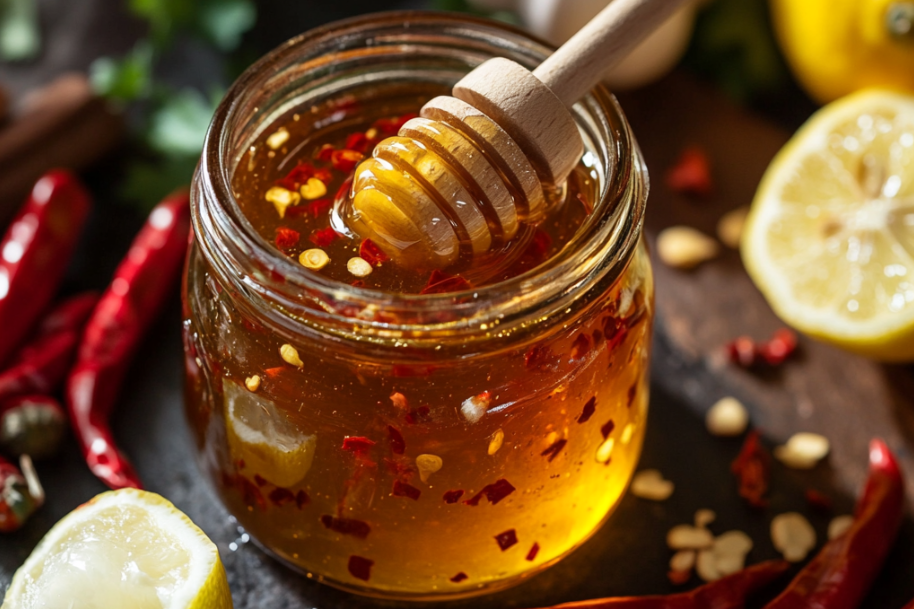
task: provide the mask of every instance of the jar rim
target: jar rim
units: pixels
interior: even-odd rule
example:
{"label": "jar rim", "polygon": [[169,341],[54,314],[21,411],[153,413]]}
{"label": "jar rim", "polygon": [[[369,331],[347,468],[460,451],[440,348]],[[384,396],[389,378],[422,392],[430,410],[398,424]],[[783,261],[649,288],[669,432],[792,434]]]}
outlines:
{"label": "jar rim", "polygon": [[[531,312],[541,313],[542,303],[560,304],[610,272],[618,276],[630,260],[640,237],[647,192],[647,177],[638,148],[617,100],[600,84],[577,104],[612,136],[607,144],[617,165],[603,176],[598,202],[627,201],[616,209],[605,209],[605,217],[587,221],[562,250],[541,265],[510,279],[462,292],[425,295],[396,293],[351,286],[312,272],[287,257],[278,255],[244,216],[231,188],[232,175],[230,125],[243,111],[257,110],[251,99],[282,65],[290,65],[307,47],[343,48],[359,37],[369,36],[386,24],[399,26],[405,32],[425,27],[439,28],[444,35],[485,38],[485,43],[525,53],[531,61],[542,61],[554,48],[515,26],[477,17],[434,11],[389,11],[340,20],[312,29],[283,43],[249,67],[230,88],[215,113],[206,136],[194,187],[210,189],[208,218],[204,218],[199,205],[194,205],[194,227],[200,243],[200,235],[219,227],[225,237],[219,256],[232,252],[235,266],[256,265],[262,272],[241,281],[251,294],[267,298],[297,322],[310,318],[321,325],[358,326],[360,335],[422,330],[440,326],[440,313],[445,306],[452,314],[444,325],[448,334],[459,328],[483,327],[494,319],[528,317]],[[339,313],[347,304],[362,309],[373,308],[392,312],[396,321],[358,317]],[[321,304],[316,307],[297,301],[303,294]],[[238,268],[225,274],[235,278]]]}

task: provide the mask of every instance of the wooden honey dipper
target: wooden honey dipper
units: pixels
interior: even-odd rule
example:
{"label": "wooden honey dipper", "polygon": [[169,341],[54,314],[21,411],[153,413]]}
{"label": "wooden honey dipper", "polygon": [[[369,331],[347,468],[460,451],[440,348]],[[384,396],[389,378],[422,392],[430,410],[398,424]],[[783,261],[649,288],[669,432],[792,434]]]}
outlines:
{"label": "wooden honey dipper", "polygon": [[[607,68],[627,55],[639,41],[665,21],[686,0],[614,0],[533,72],[510,60],[496,57],[478,66],[453,87],[453,96],[439,96],[426,103],[419,117],[406,122],[397,135],[380,142],[356,170],[344,222],[362,237],[371,239],[400,265],[420,269],[463,268],[499,251],[525,227],[535,227],[547,213],[547,189],[562,185],[582,156],[583,142],[569,108],[597,84]],[[509,251],[503,259],[515,258]]]}

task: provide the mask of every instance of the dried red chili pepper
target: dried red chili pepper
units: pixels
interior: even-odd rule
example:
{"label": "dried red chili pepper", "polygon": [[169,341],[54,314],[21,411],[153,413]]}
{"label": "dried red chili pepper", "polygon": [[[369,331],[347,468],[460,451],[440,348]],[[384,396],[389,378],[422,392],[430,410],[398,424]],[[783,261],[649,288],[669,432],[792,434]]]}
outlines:
{"label": "dried red chili pepper", "polygon": [[553,606],[545,609],[742,609],[745,605],[746,599],[778,578],[789,569],[790,564],[782,560],[773,560],[754,565],[735,573],[704,585],[690,591],[676,594],[634,597],[614,597],[572,602]]}
{"label": "dried red chili pepper", "polygon": [[44,492],[39,482],[28,456],[20,457],[21,470],[11,463],[0,457],[0,533],[7,533],[15,531],[21,527],[33,512],[37,510],[44,502]]}
{"label": "dried red chili pepper", "polygon": [[570,358],[573,362],[584,358],[588,354],[591,349],[591,339],[589,335],[583,334],[579,334],[571,346]]}
{"label": "dried red chili pepper", "polygon": [[53,455],[59,447],[66,428],[66,414],[57,400],[51,397],[42,395],[27,395],[12,398],[0,404],[0,448],[9,454],[17,456],[27,454],[34,458],[39,459]]}
{"label": "dried red chili pepper", "polygon": [[310,504],[310,498],[306,491],[300,490],[295,494],[295,499],[296,505],[299,510]]}
{"label": "dried red chili pepper", "polygon": [[330,161],[335,150],[334,146],[328,143],[322,145],[320,149],[316,152],[315,157],[317,160],[324,161]]}
{"label": "dried red chili pepper", "polygon": [[338,236],[336,232],[330,227],[328,227],[321,229],[316,229],[310,234],[309,239],[313,244],[319,247],[328,247]]}
{"label": "dried red chili pepper", "polygon": [[94,309],[83,334],[76,362],[67,379],[66,398],[70,418],[88,465],[93,473],[112,488],[140,487],[140,482],[131,465],[115,445],[108,420],[131,361],[139,346],[141,338],[175,288],[186,252],[190,225],[189,202],[187,192],[170,196],[155,207],[117,269],[110,285]]}
{"label": "dried red chili pepper", "polygon": [[770,460],[768,454],[761,445],[759,435],[756,430],[751,430],[746,438],[740,453],[731,465],[731,470],[737,477],[739,481],[739,495],[747,501],[752,507],[763,507],[768,504],[763,495],[767,492],[770,473]]}
{"label": "dried red chili pepper", "polygon": [[278,227],[276,230],[275,245],[282,250],[287,250],[297,246],[300,238],[300,233],[296,230],[285,227]]}
{"label": "dried red chili pepper", "polygon": [[552,372],[556,370],[558,366],[558,359],[548,345],[539,344],[533,347],[524,354],[524,364],[526,369],[538,372]]}
{"label": "dried red chili pepper", "polygon": [[268,494],[268,498],[272,503],[278,507],[280,507],[295,500],[295,496],[291,490],[281,487],[277,487]]}
{"label": "dried red chili pepper", "polygon": [[364,132],[355,132],[346,137],[344,148],[351,150],[354,150],[362,154],[365,154],[371,146],[370,140],[367,137]]}
{"label": "dried red chili pepper", "polygon": [[274,182],[277,185],[292,191],[297,191],[307,180],[315,175],[315,169],[311,164],[300,161],[285,176]]}
{"label": "dried red chili pepper", "polygon": [[666,173],[666,185],[675,192],[690,195],[707,196],[713,191],[713,187],[709,160],[705,151],[696,146],[684,149],[676,162]]}
{"label": "dried red chili pepper", "polygon": [[863,492],[856,505],[853,523],[845,533],[827,543],[811,561],[806,565],[781,594],[767,605],[765,609],[785,609],[817,607],[824,609],[852,609],[858,607],[875,579],[896,537],[904,515],[904,481],[896,459],[884,442],[877,439],[869,444],[869,476]]}
{"label": "dried red chili pepper", "polygon": [[686,570],[681,570],[677,571],[671,570],[667,572],[667,577],[671,584],[676,585],[682,585],[686,583],[692,578],[692,572],[691,568]]}
{"label": "dried red chili pepper", "polygon": [[4,364],[27,335],[55,293],[77,243],[81,230],[90,210],[90,199],[87,192],[73,175],[56,169],[40,178],[0,242],[0,313],[0,365]]}
{"label": "dried red chili pepper", "polygon": [[309,215],[315,219],[326,213],[332,206],[332,201],[327,198],[323,198],[314,200],[307,204],[299,205],[286,209],[286,216],[291,217]]}
{"label": "dried red chili pepper", "polygon": [[93,292],[79,295],[64,300],[43,317],[30,340],[16,353],[11,362],[11,366],[0,374],[0,401],[14,396],[32,393],[39,394],[49,394],[55,391],[64,379],[72,363],[83,327],[98,300],[98,295]]}

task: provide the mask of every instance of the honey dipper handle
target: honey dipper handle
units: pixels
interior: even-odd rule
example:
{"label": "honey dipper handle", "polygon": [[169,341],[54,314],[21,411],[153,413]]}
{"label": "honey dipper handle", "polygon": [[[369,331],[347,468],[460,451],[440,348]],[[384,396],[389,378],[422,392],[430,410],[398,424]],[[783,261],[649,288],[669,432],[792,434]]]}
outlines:
{"label": "honey dipper handle", "polygon": [[686,0],[613,0],[605,8],[537,68],[532,73],[553,91],[565,105],[569,108],[589,91],[602,77],[606,70],[626,56],[637,44],[669,18]]}

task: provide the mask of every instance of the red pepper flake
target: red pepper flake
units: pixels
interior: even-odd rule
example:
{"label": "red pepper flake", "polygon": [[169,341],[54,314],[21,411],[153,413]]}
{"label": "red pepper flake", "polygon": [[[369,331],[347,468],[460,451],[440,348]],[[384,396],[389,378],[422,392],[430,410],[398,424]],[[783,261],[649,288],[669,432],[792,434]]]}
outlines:
{"label": "red pepper flake", "polygon": [[634,402],[637,392],[637,383],[633,383],[628,389],[627,398],[627,408],[631,408]]}
{"label": "red pepper flake", "polygon": [[416,118],[420,115],[413,113],[409,113],[398,117],[382,118],[375,121],[372,126],[377,129],[382,133],[388,135],[393,135],[398,133],[400,129],[405,123],[414,118]]}
{"label": "red pepper flake", "polygon": [[352,436],[346,436],[343,440],[342,449],[348,451],[358,454],[365,454],[376,444],[375,442],[366,437]]}
{"label": "red pepper flake", "polygon": [[284,177],[276,181],[275,184],[293,192],[298,190],[302,184],[306,183],[308,179],[314,176],[315,170],[311,164],[300,161]]}
{"label": "red pepper flake", "polygon": [[582,424],[588,421],[592,416],[595,412],[596,408],[596,399],[593,395],[586,403],[582,411],[577,420],[577,424]]}
{"label": "red pepper flake", "polygon": [[554,372],[558,366],[558,360],[548,345],[536,345],[526,352],[524,358],[524,364],[526,369],[538,372]]}
{"label": "red pepper flake", "polygon": [[425,287],[421,290],[420,294],[424,295],[448,293],[468,290],[473,287],[467,280],[459,276],[449,276],[436,269],[431,273],[428,281]]}
{"label": "red pepper flake", "polygon": [[709,160],[704,150],[696,146],[692,146],[683,150],[676,162],[667,172],[665,177],[667,186],[674,192],[689,195],[707,196],[713,191],[713,187]]}
{"label": "red pepper flake", "polygon": [[296,505],[299,510],[310,504],[310,498],[306,491],[302,490],[299,490],[295,497]]}
{"label": "red pepper flake", "polygon": [[611,419],[601,427],[601,433],[604,440],[607,439],[614,429],[615,427],[614,421]]}
{"label": "red pepper flake", "polygon": [[768,489],[769,469],[769,458],[760,442],[759,435],[756,430],[751,430],[747,436],[740,453],[731,465],[731,470],[737,477],[739,481],[739,495],[747,501],[752,507],[763,507],[768,504],[764,497]]}
{"label": "red pepper flake", "polygon": [[332,201],[328,198],[317,199],[305,205],[300,205],[287,209],[286,215],[292,217],[306,215],[317,218],[326,213],[333,205]]}
{"label": "red pepper flake", "polygon": [[459,583],[469,578],[467,574],[463,572],[459,572],[449,580],[454,583]]}
{"label": "red pepper flake", "polygon": [[410,461],[406,457],[392,458],[385,457],[383,460],[387,466],[389,471],[398,479],[402,481],[407,482],[411,479],[415,472]]}
{"label": "red pepper flake", "polygon": [[321,524],[327,529],[345,535],[349,535],[357,538],[364,539],[370,534],[371,528],[369,524],[361,520],[346,518],[340,518],[325,514],[320,517]]}
{"label": "red pepper flake", "polygon": [[276,232],[275,243],[278,248],[282,250],[287,250],[297,246],[300,238],[300,233],[292,229],[285,227],[277,227]]}
{"label": "red pepper flake", "polygon": [[556,441],[542,452],[540,456],[548,456],[548,462],[552,462],[558,455],[562,450],[567,443],[566,439],[563,438]]}
{"label": "red pepper flake", "polygon": [[582,333],[577,336],[571,347],[570,358],[573,361],[581,360],[591,351],[591,340],[589,336]]}
{"label": "red pepper flake", "polygon": [[272,503],[279,507],[281,507],[286,504],[295,501],[295,496],[290,489],[278,487],[269,493],[268,497]]}
{"label": "red pepper flake", "polygon": [[486,486],[474,496],[463,503],[470,506],[477,506],[484,495],[493,506],[516,490],[510,482],[505,479],[500,479],[495,482]]}
{"label": "red pepper flake", "polygon": [[326,168],[318,168],[314,170],[314,177],[327,184],[332,181],[333,175],[330,169]]}
{"label": "red pepper flake", "polygon": [[328,143],[326,143],[318,150],[315,156],[316,159],[322,161],[330,161],[335,150],[334,146]]}
{"label": "red pepper flake", "polygon": [[464,490],[460,489],[447,491],[443,496],[443,500],[448,504],[452,504],[457,502],[464,495]]}
{"label": "red pepper flake", "polygon": [[388,425],[388,432],[391,451],[395,454],[400,455],[404,454],[405,450],[405,441],[400,431],[395,427],[391,425]]}
{"label": "red pepper flake", "polygon": [[499,534],[494,537],[501,550],[504,551],[518,543],[515,529],[510,529]]}
{"label": "red pepper flake", "polygon": [[358,287],[360,288],[365,286],[365,282],[363,280],[359,279],[352,282],[349,284],[353,287]]}
{"label": "red pepper flake", "polygon": [[410,365],[402,364],[396,364],[391,367],[391,372],[392,376],[400,378],[417,377],[422,377],[429,376],[434,370],[433,366]]}
{"label": "red pepper flake", "polygon": [[274,367],[263,370],[266,377],[271,379],[275,379],[281,375],[285,371],[284,367]]}
{"label": "red pepper flake", "polygon": [[334,169],[343,172],[349,172],[353,170],[360,161],[364,158],[363,154],[355,150],[347,150],[334,150],[331,154],[331,163]]}
{"label": "red pepper flake", "polygon": [[421,493],[419,489],[409,484],[395,479],[392,491],[393,496],[403,497],[407,497],[413,500],[418,500]]}
{"label": "red pepper flake", "polygon": [[356,578],[365,581],[369,581],[371,568],[374,564],[374,561],[366,558],[355,555],[350,555],[348,563],[348,569],[351,575]]}
{"label": "red pepper flake", "polygon": [[312,243],[319,247],[328,247],[338,236],[336,232],[330,227],[327,227],[323,229],[316,229],[310,234],[309,239]]}
{"label": "red pepper flake", "polygon": [[264,512],[267,507],[266,501],[258,487],[244,476],[237,476],[237,483],[245,505],[251,507],[255,506]]}
{"label": "red pepper flake", "polygon": [[344,148],[357,151],[363,154],[366,152],[369,145],[369,140],[363,132],[354,132],[347,137]]}
{"label": "red pepper flake", "polygon": [[540,548],[539,544],[535,542],[532,546],[528,552],[526,556],[526,561],[534,561],[538,553]]}
{"label": "red pepper flake", "polygon": [[428,420],[430,412],[429,406],[422,406],[418,408],[411,410],[403,417],[407,424],[413,425]]}
{"label": "red pepper flake", "polygon": [[813,509],[820,512],[830,512],[833,506],[832,499],[828,496],[814,489],[807,489],[805,492],[805,498],[809,506]]}
{"label": "red pepper flake", "polygon": [[674,571],[672,570],[668,572],[667,577],[671,584],[676,585],[682,585],[688,582],[691,578],[692,574],[692,570],[684,570]]}
{"label": "red pepper flake", "polygon": [[254,480],[255,484],[259,487],[264,487],[267,483],[267,482],[263,477],[258,474],[254,474]]}
{"label": "red pepper flake", "polygon": [[373,266],[377,266],[391,259],[370,239],[365,238],[362,242],[359,249],[359,256]]}

